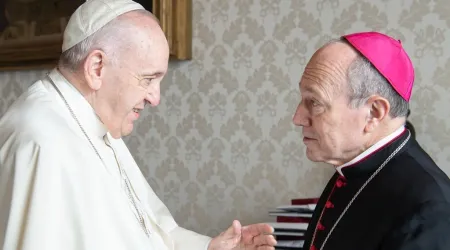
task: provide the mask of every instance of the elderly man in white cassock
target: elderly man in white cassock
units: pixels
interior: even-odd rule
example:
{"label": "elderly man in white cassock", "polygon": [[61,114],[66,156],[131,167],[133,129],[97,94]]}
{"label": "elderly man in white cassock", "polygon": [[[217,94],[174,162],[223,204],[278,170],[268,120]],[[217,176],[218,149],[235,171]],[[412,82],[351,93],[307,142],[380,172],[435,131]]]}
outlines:
{"label": "elderly man in white cassock", "polygon": [[146,103],[156,107],[160,100],[160,83],[167,71],[169,52],[167,40],[156,19],[140,5],[130,0],[89,0],[78,8],[71,17],[64,33],[61,57],[57,67],[42,79],[36,82],[13,104],[0,121],[0,248],[6,250],[84,250],[143,249],[164,250],[274,249],[276,242],[272,234],[273,228],[266,224],[243,226],[237,220],[225,231],[215,238],[204,236],[178,226],[167,208],[155,194],[140,171],[121,137],[131,133],[134,124]]}

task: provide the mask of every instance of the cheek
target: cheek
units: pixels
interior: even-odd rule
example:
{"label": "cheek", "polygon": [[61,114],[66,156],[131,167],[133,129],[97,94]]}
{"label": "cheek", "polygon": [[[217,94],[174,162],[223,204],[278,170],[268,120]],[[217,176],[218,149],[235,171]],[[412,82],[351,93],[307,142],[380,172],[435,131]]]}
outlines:
{"label": "cheek", "polygon": [[336,125],[338,125],[333,120],[326,116],[321,116],[317,117],[313,117],[311,120],[312,127],[314,131],[320,139],[325,139],[331,136],[336,129],[337,129]]}
{"label": "cheek", "polygon": [[321,137],[320,144],[323,149],[327,149],[328,151],[332,151],[337,148],[340,148],[342,138],[337,128],[335,127],[329,127],[329,129],[325,131],[324,132],[323,136]]}
{"label": "cheek", "polygon": [[146,92],[144,88],[132,86],[128,86],[127,88],[123,89],[123,90],[120,94],[121,105],[128,111],[129,111],[134,107],[139,104],[142,103],[145,98],[146,94]]}
{"label": "cheek", "polygon": [[340,124],[336,126],[336,143],[339,148],[343,150],[351,150],[359,145],[362,139],[363,132],[364,126],[364,121],[360,119],[360,118],[356,116],[348,115],[348,119],[343,120]]}
{"label": "cheek", "polygon": [[331,151],[336,148],[339,148],[343,140],[348,136],[346,132],[347,127],[338,119],[332,119],[329,117],[322,117],[318,119],[313,119],[313,127],[318,137],[318,141],[320,146],[323,150],[327,150]]}

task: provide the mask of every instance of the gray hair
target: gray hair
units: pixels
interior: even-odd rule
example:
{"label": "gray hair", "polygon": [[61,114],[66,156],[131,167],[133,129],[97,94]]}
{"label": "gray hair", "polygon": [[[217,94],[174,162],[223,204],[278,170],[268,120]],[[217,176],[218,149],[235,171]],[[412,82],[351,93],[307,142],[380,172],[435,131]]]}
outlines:
{"label": "gray hair", "polygon": [[[130,40],[130,35],[127,29],[132,25],[123,18],[115,18],[100,29],[76,45],[62,53],[59,60],[59,66],[76,72],[85,60],[89,53],[96,49],[101,50],[110,57],[112,63],[116,65],[120,59],[121,49],[124,46],[132,46]],[[149,16],[159,23],[158,19],[150,12],[143,10],[134,10],[133,12]]]}
{"label": "gray hair", "polygon": [[[383,75],[381,75],[377,69],[363,56],[358,51],[358,56],[350,65],[347,71],[348,89],[349,103],[354,109],[366,103],[370,96],[376,94],[386,99],[390,105],[390,116],[394,118],[397,117],[407,117],[409,106],[408,102],[401,97],[395,90]],[[347,44],[349,43],[344,39],[337,39],[329,42],[329,44],[339,42]]]}
{"label": "gray hair", "polygon": [[[107,54],[111,54],[112,50],[111,47],[118,43],[112,38],[114,30],[110,27],[115,25],[116,20],[113,20],[97,31],[82,41],[71,48],[63,52],[60,57],[59,61],[59,65],[67,69],[74,71],[78,70],[78,69],[84,61],[90,52],[96,49],[99,49],[103,51]],[[112,59],[118,59],[113,56]]]}

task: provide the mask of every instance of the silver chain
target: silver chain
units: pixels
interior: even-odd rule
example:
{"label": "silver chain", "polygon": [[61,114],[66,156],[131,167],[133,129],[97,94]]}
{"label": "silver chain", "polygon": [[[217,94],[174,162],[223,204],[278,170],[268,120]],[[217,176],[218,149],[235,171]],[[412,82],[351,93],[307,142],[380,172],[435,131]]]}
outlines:
{"label": "silver chain", "polygon": [[138,215],[138,220],[145,233],[149,236],[149,232],[145,224],[145,223],[142,212],[140,211],[132,193],[131,182],[130,184],[129,179],[125,171],[122,167],[116,155],[115,151],[111,146],[107,144],[108,147],[110,147],[114,154],[117,164],[118,162],[119,170],[120,174],[125,184],[127,195],[130,201],[134,207]]}
{"label": "silver chain", "polygon": [[[150,235],[148,228],[146,226],[143,216],[142,211],[140,211],[131,191],[131,184],[125,171],[122,167],[118,160],[115,152],[113,148],[107,145],[112,149],[118,165],[119,167],[120,174],[125,183],[126,189],[127,194],[128,198],[134,207],[138,215],[138,221],[142,228],[145,234],[148,236]],[[49,78],[50,82],[56,90],[61,97],[72,116],[77,123],[79,127],[102,162],[105,166],[105,163],[103,159],[89,137],[79,121],[76,116],[74,112],[63,95],[59,89],[55,84],[49,75],[47,74],[48,79]]]}
{"label": "silver chain", "polygon": [[[347,205],[334,224],[328,233],[322,244],[319,250],[323,250],[323,249],[331,234],[332,233],[339,222],[345,214],[357,197],[368,184],[385,166],[404,146],[409,140],[411,135],[411,133],[407,132],[409,133],[406,139],[396,149],[377,169],[361,187],[353,197]],[[314,241],[316,236],[317,230],[317,225],[311,242],[311,245],[314,245]],[[318,222],[319,224],[322,217],[324,209],[323,210]]]}

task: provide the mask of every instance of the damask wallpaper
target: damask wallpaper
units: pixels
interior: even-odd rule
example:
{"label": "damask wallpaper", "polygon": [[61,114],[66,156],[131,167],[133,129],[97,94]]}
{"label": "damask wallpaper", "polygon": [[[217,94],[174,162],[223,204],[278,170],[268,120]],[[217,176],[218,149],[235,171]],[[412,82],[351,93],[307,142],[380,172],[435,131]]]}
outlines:
{"label": "damask wallpaper", "polygon": [[[322,164],[313,164],[305,157],[300,130],[292,125],[292,116],[299,99],[298,84],[303,68],[314,51],[329,39],[351,32],[370,30],[382,31],[400,39],[412,58],[417,76],[412,99],[410,120],[416,128],[418,140],[443,169],[450,175],[450,120],[448,108],[450,104],[450,7],[445,0],[428,1],[412,0],[312,0],[194,0],[193,26],[194,34],[194,60],[187,62],[170,63],[170,71],[162,85],[163,98],[160,107],[146,110],[133,134],[125,139],[148,181],[172,212],[181,225],[209,235],[214,235],[228,227],[234,218],[241,219],[244,224],[270,220],[266,211],[275,206],[288,203],[291,198],[318,196],[334,169]],[[0,115],[19,94],[46,71],[0,72]]]}

